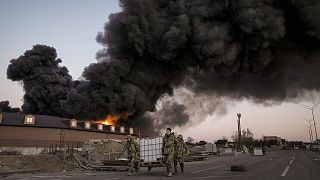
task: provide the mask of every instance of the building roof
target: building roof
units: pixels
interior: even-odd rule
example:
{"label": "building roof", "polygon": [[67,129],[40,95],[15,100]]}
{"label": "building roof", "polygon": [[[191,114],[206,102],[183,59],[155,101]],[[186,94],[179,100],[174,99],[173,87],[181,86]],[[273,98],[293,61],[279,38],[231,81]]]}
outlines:
{"label": "building roof", "polygon": [[[35,116],[35,124],[31,125],[27,124],[24,124],[24,118],[27,114],[13,113],[9,113],[3,112],[2,115],[2,121],[0,125],[11,126],[35,127],[44,128],[53,128],[66,129],[70,129],[84,131],[92,131],[97,132],[108,133],[121,134],[120,131],[120,127],[116,127],[115,132],[111,132],[110,129],[110,125],[103,125],[103,131],[99,131],[96,123],[91,123],[91,125],[90,129],[85,129],[84,124],[87,121],[83,121],[77,120],[77,127],[75,128],[71,128],[70,125],[70,119],[57,117],[45,115],[32,115]],[[125,127],[125,134],[129,134],[129,129]]]}

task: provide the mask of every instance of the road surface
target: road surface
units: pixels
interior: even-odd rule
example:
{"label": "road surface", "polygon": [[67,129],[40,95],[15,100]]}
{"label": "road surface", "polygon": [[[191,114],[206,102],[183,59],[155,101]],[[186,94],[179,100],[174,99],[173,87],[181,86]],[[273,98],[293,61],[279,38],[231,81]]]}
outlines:
{"label": "road surface", "polygon": [[[153,168],[148,174],[146,168],[141,168],[139,174],[128,177],[126,172],[81,172],[73,173],[69,172],[56,174],[40,174],[18,175],[14,175],[3,178],[6,179],[52,179],[57,180],[61,179],[76,180],[87,180],[85,179],[94,180],[120,180],[124,179],[137,180],[162,179],[178,179],[182,180],[189,179],[203,179],[248,180],[248,179],[269,180],[279,179],[284,180],[320,180],[320,154],[307,151],[301,151],[297,150],[295,151],[281,151],[267,152],[267,156],[255,156],[245,155],[234,157],[236,156],[214,156],[205,161],[194,162],[186,163],[185,173],[172,176],[171,178],[166,177],[165,168]],[[242,172],[230,171],[230,165],[246,165],[247,171]]]}

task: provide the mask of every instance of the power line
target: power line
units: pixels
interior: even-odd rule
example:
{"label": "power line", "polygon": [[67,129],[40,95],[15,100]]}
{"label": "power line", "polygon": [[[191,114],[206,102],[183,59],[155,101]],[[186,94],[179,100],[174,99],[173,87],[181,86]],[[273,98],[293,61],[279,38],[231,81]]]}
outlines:
{"label": "power line", "polygon": [[316,140],[317,142],[318,140],[318,136],[317,132],[316,123],[314,117],[314,109],[316,109],[320,103],[318,103],[316,104],[311,107],[306,105],[300,104],[298,104],[302,106],[306,109],[307,109],[311,110],[312,114],[313,124],[315,130]]}

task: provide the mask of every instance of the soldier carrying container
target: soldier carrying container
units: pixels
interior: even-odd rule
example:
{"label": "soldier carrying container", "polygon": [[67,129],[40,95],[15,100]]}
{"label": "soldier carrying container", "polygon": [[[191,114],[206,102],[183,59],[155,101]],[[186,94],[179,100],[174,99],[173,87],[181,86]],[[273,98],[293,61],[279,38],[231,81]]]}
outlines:
{"label": "soldier carrying container", "polygon": [[182,174],[184,171],[184,159],[188,152],[188,148],[183,139],[183,136],[181,134],[177,136],[176,140],[175,151],[174,164],[175,174],[179,173],[177,168],[178,164],[179,163],[181,171]]}
{"label": "soldier carrying container", "polygon": [[164,156],[165,164],[166,162],[167,172],[167,176],[170,177],[172,176],[174,168],[174,162],[175,148],[176,138],[173,132],[170,131],[172,131],[171,128],[167,128],[166,133],[163,138],[163,143],[162,152]]}
{"label": "soldier carrying container", "polygon": [[124,148],[127,152],[128,158],[129,171],[128,176],[131,176],[134,169],[136,173],[137,173],[139,169],[139,147],[138,143],[134,141],[131,135],[129,135],[128,134],[126,143],[124,147]]}

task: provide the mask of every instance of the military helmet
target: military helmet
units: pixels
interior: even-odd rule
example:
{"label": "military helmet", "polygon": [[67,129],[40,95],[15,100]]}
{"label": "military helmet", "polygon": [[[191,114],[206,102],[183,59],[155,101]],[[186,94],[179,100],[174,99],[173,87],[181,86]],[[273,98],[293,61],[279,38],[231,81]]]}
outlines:
{"label": "military helmet", "polygon": [[183,139],[183,137],[180,133],[177,137],[178,138]]}
{"label": "military helmet", "polygon": [[132,139],[132,136],[131,135],[127,135],[127,139]]}

